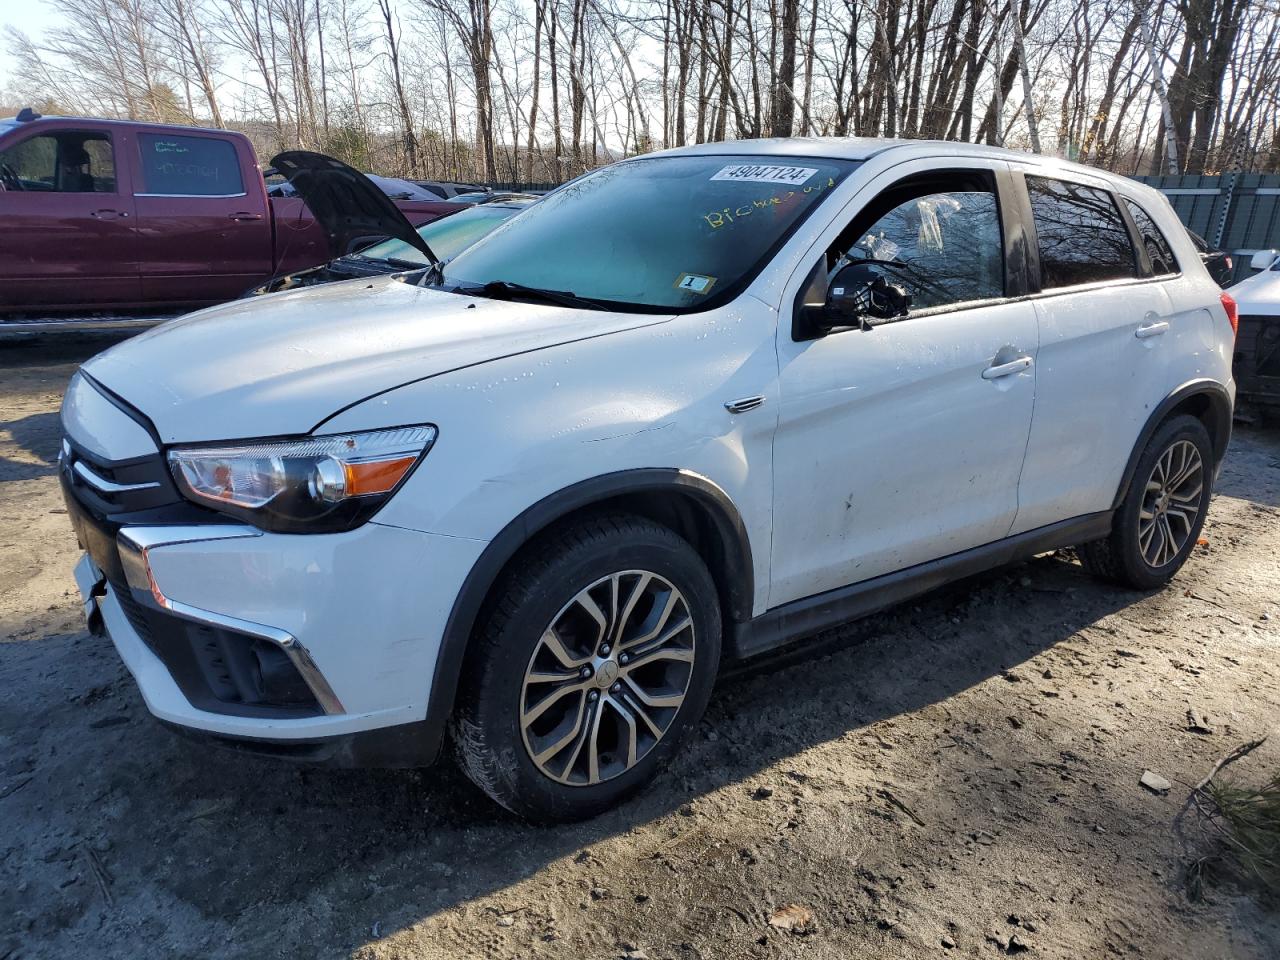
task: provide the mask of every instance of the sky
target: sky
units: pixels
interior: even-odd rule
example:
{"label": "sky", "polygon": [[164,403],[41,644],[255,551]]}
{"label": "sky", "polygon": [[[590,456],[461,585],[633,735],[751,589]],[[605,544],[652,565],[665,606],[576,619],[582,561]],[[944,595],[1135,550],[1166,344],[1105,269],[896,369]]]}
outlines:
{"label": "sky", "polygon": [[7,0],[0,4],[0,87],[4,87],[12,74],[14,63],[9,53],[7,44],[3,42],[4,28],[13,27],[36,39],[43,37],[51,29],[63,22],[63,15],[48,3],[35,0]]}

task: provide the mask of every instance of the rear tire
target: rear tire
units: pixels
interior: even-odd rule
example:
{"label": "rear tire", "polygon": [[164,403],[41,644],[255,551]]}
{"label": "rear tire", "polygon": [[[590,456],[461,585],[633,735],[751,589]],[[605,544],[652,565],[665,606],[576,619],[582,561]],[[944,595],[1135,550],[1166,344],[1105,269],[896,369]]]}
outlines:
{"label": "rear tire", "polygon": [[464,668],[452,738],[461,767],[476,784],[502,806],[527,819],[544,823],[586,819],[614,806],[644,788],[669,761],[704,711],[717,673],[721,643],[721,619],[715,583],[698,553],[672,530],[636,515],[598,516],[549,533],[525,552],[495,585],[494,601],[473,639]]}
{"label": "rear tire", "polygon": [[1209,506],[1214,469],[1213,448],[1208,432],[1199,420],[1187,414],[1169,419],[1158,428],[1140,457],[1127,493],[1114,518],[1112,532],[1107,538],[1080,546],[1077,552],[1085,569],[1101,578],[1139,589],[1153,589],[1164,585],[1176,574],[1196,545]]}

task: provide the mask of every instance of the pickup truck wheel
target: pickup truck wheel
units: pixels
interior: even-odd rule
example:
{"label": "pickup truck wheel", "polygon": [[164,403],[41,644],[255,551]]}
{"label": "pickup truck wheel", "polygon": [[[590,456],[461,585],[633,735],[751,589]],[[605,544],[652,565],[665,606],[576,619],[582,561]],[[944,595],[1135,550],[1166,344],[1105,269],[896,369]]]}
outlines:
{"label": "pickup truck wheel", "polygon": [[461,764],[472,780],[501,805],[527,819],[546,822],[579,820],[599,814],[640,790],[665,766],[702,714],[714,683],[720,654],[721,622],[716,587],[705,565],[690,545],[670,529],[638,516],[613,515],[594,518],[549,535],[513,567],[497,585],[494,604],[468,650],[452,738]]}
{"label": "pickup truck wheel", "polygon": [[1085,568],[1100,577],[1143,590],[1163,586],[1178,572],[1197,542],[1209,505],[1213,475],[1213,453],[1209,435],[1200,420],[1186,415],[1173,418],[1157,429],[1140,458],[1129,490],[1116,515],[1111,536],[1083,546],[1077,551]]}

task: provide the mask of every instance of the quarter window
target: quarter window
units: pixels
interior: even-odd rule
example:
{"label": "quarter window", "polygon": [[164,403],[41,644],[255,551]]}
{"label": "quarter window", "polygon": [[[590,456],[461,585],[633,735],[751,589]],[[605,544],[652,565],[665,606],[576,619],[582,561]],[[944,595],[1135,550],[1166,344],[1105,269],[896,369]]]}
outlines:
{"label": "quarter window", "polygon": [[244,187],[237,153],[231,141],[215,138],[141,134],[139,139],[142,167],[143,193],[159,195],[202,196],[226,196],[244,194]]}
{"label": "quarter window", "polygon": [[28,138],[0,154],[0,180],[5,190],[66,193],[115,193],[116,185],[113,151],[107,134],[71,131]]}
{"label": "quarter window", "polygon": [[1163,276],[1179,273],[1179,266],[1168,241],[1151,216],[1139,204],[1125,198],[1126,206],[1137,228],[1139,236],[1151,264],[1153,276]]}
{"label": "quarter window", "polygon": [[1136,260],[1126,225],[1109,192],[1079,184],[1037,177],[1026,178],[1037,235],[1040,260],[1042,288],[1049,289],[1137,276]]}

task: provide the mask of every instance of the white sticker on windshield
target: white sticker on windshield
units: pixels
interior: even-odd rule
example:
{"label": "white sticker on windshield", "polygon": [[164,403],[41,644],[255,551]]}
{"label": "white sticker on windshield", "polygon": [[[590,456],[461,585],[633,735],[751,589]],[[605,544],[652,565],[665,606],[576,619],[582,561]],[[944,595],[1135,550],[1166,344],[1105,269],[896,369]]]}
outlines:
{"label": "white sticker on windshield", "polygon": [[674,284],[675,288],[699,294],[705,294],[715,282],[716,278],[707,276],[682,273]]}
{"label": "white sticker on windshield", "polygon": [[711,177],[711,181],[736,181],[785,184],[796,186],[803,184],[819,172],[817,168],[754,164],[737,164],[724,167]]}

